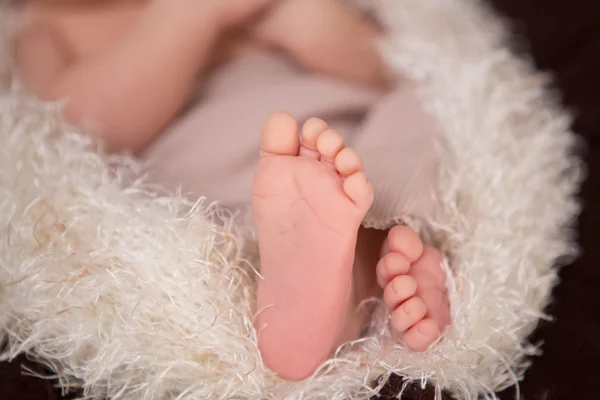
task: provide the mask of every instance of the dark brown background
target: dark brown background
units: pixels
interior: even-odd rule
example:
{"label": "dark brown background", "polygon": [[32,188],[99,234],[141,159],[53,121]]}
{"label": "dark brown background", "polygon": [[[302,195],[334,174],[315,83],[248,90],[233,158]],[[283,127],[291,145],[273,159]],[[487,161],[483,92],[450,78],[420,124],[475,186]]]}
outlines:
{"label": "dark brown background", "polygon": [[[585,156],[589,166],[589,177],[583,188],[584,212],[580,220],[580,242],[585,252],[575,264],[562,270],[562,283],[555,289],[554,301],[549,312],[557,318],[555,322],[542,324],[535,333],[535,340],[544,340],[544,354],[536,359],[521,386],[522,398],[528,400],[588,400],[600,399],[597,383],[600,371],[600,253],[593,237],[600,235],[600,207],[595,207],[600,201],[600,75],[600,0],[492,0],[495,6],[512,20],[516,36],[514,44],[517,51],[532,53],[538,66],[555,73],[557,86],[563,95],[564,101],[577,116],[574,129],[582,135],[588,144],[588,150]],[[53,400],[62,398],[52,382],[26,377],[21,374],[21,365],[28,362],[21,357],[12,363],[0,364],[0,400]],[[414,390],[408,396],[417,399],[432,399],[431,393]],[[394,392],[401,380],[397,378],[388,391],[392,399]],[[502,399],[515,399],[514,391],[509,390],[502,394]]]}

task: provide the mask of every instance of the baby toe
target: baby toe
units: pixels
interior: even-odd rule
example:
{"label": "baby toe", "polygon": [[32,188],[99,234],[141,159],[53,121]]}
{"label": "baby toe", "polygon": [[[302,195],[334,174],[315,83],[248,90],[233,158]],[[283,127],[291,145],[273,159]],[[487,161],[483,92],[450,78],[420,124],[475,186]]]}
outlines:
{"label": "baby toe", "polygon": [[417,282],[410,276],[406,275],[402,275],[394,278],[390,283],[385,286],[383,298],[386,305],[389,309],[394,309],[407,300],[411,298],[416,294],[417,288]]}
{"label": "baby toe", "polygon": [[438,338],[440,334],[439,324],[432,318],[426,318],[416,324],[405,332],[402,337],[405,344],[413,351],[422,352],[428,349]]}
{"label": "baby toe", "polygon": [[317,148],[317,140],[324,131],[328,129],[328,124],[324,120],[317,118],[311,118],[306,121],[302,128],[302,144],[300,150],[300,155],[308,156],[312,156],[316,159],[320,159],[320,154]]}
{"label": "baby toe", "polygon": [[416,262],[423,254],[424,246],[418,234],[408,226],[401,225],[397,225],[390,229],[388,236],[388,242],[391,250],[405,255],[410,261],[412,263]]}
{"label": "baby toe", "polygon": [[269,118],[266,122],[263,129],[260,142],[261,152],[261,156],[278,155],[286,155],[293,156],[298,155],[300,143],[297,131],[297,122],[290,114],[284,113],[276,113]]}
{"label": "baby toe", "polygon": [[380,259],[377,265],[376,270],[377,278],[379,286],[383,288],[395,277],[401,275],[405,275],[411,267],[410,261],[403,255],[399,253],[389,252]]}
{"label": "baby toe", "polygon": [[339,133],[331,129],[327,129],[319,135],[317,139],[317,149],[321,155],[321,160],[329,163],[333,165],[335,159],[339,152],[345,147],[343,139]]}
{"label": "baby toe", "polygon": [[425,303],[418,297],[412,297],[399,306],[391,315],[391,323],[393,328],[401,334],[425,317],[427,310]]}
{"label": "baby toe", "polygon": [[363,164],[361,159],[357,152],[353,148],[346,147],[340,151],[337,155],[335,159],[335,164],[336,168],[341,176],[346,177],[361,171],[363,170]]}

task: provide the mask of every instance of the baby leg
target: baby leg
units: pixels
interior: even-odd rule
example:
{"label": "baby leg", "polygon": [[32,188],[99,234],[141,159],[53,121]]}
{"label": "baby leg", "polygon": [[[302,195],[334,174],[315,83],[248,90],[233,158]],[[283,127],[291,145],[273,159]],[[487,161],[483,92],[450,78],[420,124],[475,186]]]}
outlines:
{"label": "baby leg", "polygon": [[[16,58],[17,62],[42,97],[49,99],[66,99],[65,117],[73,123],[86,125],[93,133],[101,137],[109,150],[139,150],[174,117],[184,104],[195,84],[198,74],[206,64],[214,43],[224,26],[224,21],[228,19],[227,9],[221,0],[154,0],[144,5],[140,14],[122,36],[98,51],[76,60],[69,60],[68,52],[61,43],[59,35],[49,34],[47,29],[30,31],[22,34],[17,40]],[[54,60],[52,67],[42,73],[31,66],[33,61],[47,58]]]}
{"label": "baby leg", "polygon": [[379,34],[377,26],[368,21],[357,11],[338,0],[283,0],[273,6],[254,28],[253,33],[259,39],[280,48],[296,57],[300,63],[313,70],[333,75],[356,83],[383,89],[388,85],[385,67],[375,42]]}

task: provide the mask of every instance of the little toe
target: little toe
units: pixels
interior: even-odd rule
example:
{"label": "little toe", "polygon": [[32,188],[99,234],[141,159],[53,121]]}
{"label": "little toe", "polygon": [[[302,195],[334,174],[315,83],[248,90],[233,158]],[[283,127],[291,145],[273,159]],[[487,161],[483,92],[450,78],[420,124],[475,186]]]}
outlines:
{"label": "little toe", "polygon": [[298,135],[298,129],[296,120],[290,114],[284,113],[276,113],[269,118],[265,124],[262,132],[260,144],[261,148],[261,157],[276,155],[280,155],[295,156],[299,154],[300,141]]}
{"label": "little toe", "polygon": [[402,337],[404,342],[412,351],[423,352],[429,348],[438,338],[440,334],[439,324],[432,318],[426,318],[416,324],[405,332]]}
{"label": "little toe", "polygon": [[352,148],[346,147],[339,152],[335,158],[335,166],[341,176],[346,177],[361,171],[363,170],[363,163],[360,157],[356,151]]}
{"label": "little toe", "polygon": [[383,297],[384,302],[388,308],[393,309],[397,308],[401,304],[415,295],[417,290],[417,282],[411,276],[405,275],[395,277],[388,285],[385,286]]}
{"label": "little toe", "polygon": [[324,131],[328,129],[328,124],[321,119],[317,118],[311,118],[306,121],[302,128],[302,143],[300,149],[300,155],[313,157],[316,159],[320,159],[320,154],[317,148],[317,140]]}
{"label": "little toe", "polygon": [[408,226],[397,225],[389,230],[388,237],[389,245],[391,250],[403,254],[413,263],[417,261],[423,255],[424,246],[418,234]]}
{"label": "little toe", "polygon": [[403,255],[399,253],[389,252],[381,258],[378,263],[376,269],[376,273],[379,286],[384,289],[388,283],[397,276],[406,274],[411,267],[410,261]]}
{"label": "little toe", "polygon": [[349,198],[358,206],[361,212],[365,212],[370,208],[373,201],[373,188],[363,172],[359,172],[347,177],[343,184],[344,191]]}
{"label": "little toe", "polygon": [[329,164],[333,166],[334,165],[334,161],[339,152],[345,147],[343,139],[339,133],[331,129],[327,129],[321,133],[317,139],[317,148],[321,156],[321,161]]}
{"label": "little toe", "polygon": [[402,333],[424,318],[427,312],[427,308],[424,302],[418,297],[412,297],[399,306],[391,315],[391,323],[393,328],[399,332]]}

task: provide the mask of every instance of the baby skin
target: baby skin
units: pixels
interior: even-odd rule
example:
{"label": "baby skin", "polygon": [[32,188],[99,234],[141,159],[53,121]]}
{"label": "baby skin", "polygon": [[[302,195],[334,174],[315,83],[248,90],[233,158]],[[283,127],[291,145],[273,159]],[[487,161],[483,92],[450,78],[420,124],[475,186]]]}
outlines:
{"label": "baby skin", "polygon": [[360,225],[373,200],[373,190],[364,173],[360,157],[354,150],[345,146],[340,135],[318,119],[307,120],[299,136],[296,121],[289,115],[281,113],[273,116],[267,121],[262,134],[260,159],[253,186],[252,205],[258,235],[263,279],[259,283],[257,304],[258,310],[259,345],[264,362],[286,380],[300,380],[308,377],[344,342],[358,338],[364,322],[364,315],[356,310],[362,300],[383,293],[384,302],[391,312],[391,325],[409,348],[415,351],[423,351],[436,341],[442,329],[449,324],[449,309],[444,273],[440,266],[444,256],[438,251],[424,246],[418,235],[407,226],[394,226],[387,234],[378,257],[373,263],[355,256]]}

